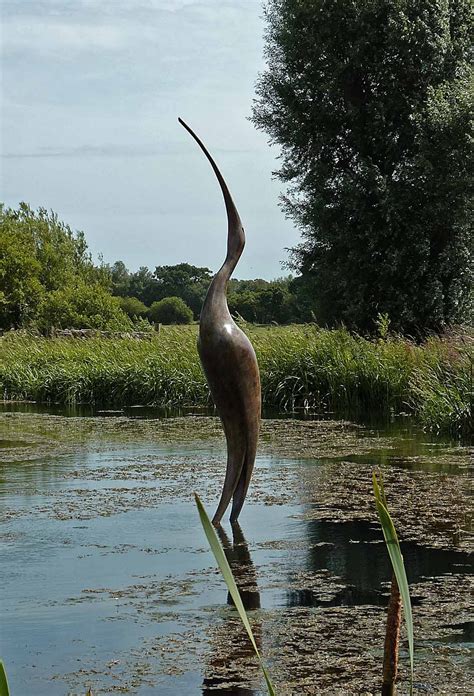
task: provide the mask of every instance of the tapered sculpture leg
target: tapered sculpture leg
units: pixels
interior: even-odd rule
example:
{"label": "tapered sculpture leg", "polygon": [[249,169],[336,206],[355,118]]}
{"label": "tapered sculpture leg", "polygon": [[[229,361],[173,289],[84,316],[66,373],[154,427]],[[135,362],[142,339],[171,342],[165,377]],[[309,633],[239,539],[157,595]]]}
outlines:
{"label": "tapered sculpture leg", "polygon": [[224,484],[220,500],[216,511],[212,521],[215,526],[219,525],[222,518],[231,500],[235,493],[241,479],[246,455],[245,439],[239,433],[227,439],[227,464]]}
{"label": "tapered sculpture leg", "polygon": [[243,506],[247,493],[253,471],[256,454],[258,435],[258,430],[251,439],[249,439],[239,480],[234,492],[233,501],[230,519],[232,523],[237,520]]}

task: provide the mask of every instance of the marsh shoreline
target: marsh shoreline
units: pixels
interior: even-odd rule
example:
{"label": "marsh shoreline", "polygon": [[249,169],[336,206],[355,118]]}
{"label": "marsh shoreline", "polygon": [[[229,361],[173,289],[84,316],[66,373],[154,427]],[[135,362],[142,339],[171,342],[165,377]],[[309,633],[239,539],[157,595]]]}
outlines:
{"label": "marsh shoreline", "polygon": [[[279,413],[353,414],[411,415],[420,425],[434,432],[443,432],[455,437],[472,438],[474,339],[471,329],[427,339],[422,345],[396,335],[370,340],[343,329],[326,330],[310,324],[304,325],[261,327],[250,325],[244,327],[255,347],[260,367],[264,407]],[[212,404],[196,350],[197,326],[167,326],[153,338],[144,340],[129,338],[46,338],[21,332],[11,332],[0,338],[0,392],[5,399],[69,405],[87,404],[101,409],[122,409],[139,405],[166,408],[209,408]]]}

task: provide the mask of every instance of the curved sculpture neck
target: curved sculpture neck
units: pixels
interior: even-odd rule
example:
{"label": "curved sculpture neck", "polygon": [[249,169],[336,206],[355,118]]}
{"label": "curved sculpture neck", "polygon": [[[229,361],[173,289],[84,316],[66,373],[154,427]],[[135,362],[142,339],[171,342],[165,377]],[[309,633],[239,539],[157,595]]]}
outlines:
{"label": "curved sculpture neck", "polygon": [[232,320],[228,307],[226,297],[227,285],[238,259],[229,263],[227,259],[222,266],[213,279],[208,289],[201,312],[201,322],[212,321],[212,318],[217,314],[222,317],[224,315],[230,320]]}
{"label": "curved sculpture neck", "polygon": [[200,139],[180,117],[179,121],[195,140],[203,151],[211,165],[221,188],[225,204],[228,222],[227,251],[226,259],[214,278],[209,288],[202,308],[201,319],[205,321],[208,314],[214,315],[215,312],[227,313],[230,318],[226,300],[226,294],[227,284],[239,260],[245,245],[245,234],[240,218],[225,181],[212,157]]}

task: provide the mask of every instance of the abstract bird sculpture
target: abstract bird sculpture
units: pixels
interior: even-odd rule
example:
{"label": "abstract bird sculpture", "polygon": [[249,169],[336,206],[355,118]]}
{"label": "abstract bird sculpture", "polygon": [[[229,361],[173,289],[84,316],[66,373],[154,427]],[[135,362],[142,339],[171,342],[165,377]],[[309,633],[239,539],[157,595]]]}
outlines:
{"label": "abstract bird sculpture", "polygon": [[225,203],[228,221],[227,253],[224,263],[211,282],[201,311],[198,350],[200,358],[213,399],[223,425],[227,443],[227,468],[221,498],[212,522],[217,527],[232,498],[231,523],[237,520],[245,499],[254,465],[261,417],[261,392],[259,371],[254,349],[248,338],[232,319],[227,305],[226,292],[228,282],[244,249],[245,237],[241,221],[226,184],[217,166],[202,142],[185,122],[178,120],[196,141],[210,162],[221,188]]}

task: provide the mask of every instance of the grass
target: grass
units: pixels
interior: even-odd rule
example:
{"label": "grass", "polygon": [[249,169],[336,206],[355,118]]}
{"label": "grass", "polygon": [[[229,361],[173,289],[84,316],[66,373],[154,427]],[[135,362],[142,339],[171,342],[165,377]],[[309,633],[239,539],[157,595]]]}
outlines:
{"label": "grass", "polygon": [[[254,345],[260,365],[264,405],[284,411],[307,408],[323,411],[344,411],[381,413],[407,411],[415,415],[426,428],[454,434],[472,435],[473,369],[473,335],[432,338],[420,345],[396,336],[373,340],[354,335],[343,329],[325,330],[312,325],[297,325],[286,327],[257,327],[246,324],[245,329]],[[0,339],[0,397],[13,400],[23,399],[70,404],[189,406],[212,405],[196,349],[197,326],[166,327],[151,340],[95,338],[85,340],[70,338],[51,339],[10,332]]]}

